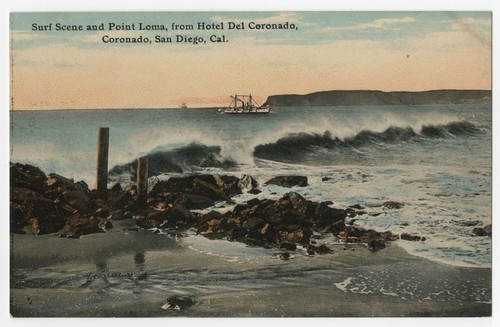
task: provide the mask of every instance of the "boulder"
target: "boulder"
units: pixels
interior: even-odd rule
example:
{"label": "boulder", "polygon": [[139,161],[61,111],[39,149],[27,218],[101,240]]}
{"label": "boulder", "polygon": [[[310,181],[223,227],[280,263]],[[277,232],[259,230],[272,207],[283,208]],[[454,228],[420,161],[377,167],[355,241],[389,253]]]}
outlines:
{"label": "boulder", "polygon": [[134,198],[130,192],[124,191],[121,187],[119,183],[116,183],[106,194],[106,202],[111,210],[116,210],[130,208],[134,206]]}
{"label": "boulder", "polygon": [[386,248],[386,241],[382,239],[372,239],[367,243],[370,250],[372,251],[376,251],[381,250]]}
{"label": "boulder", "polygon": [[[66,190],[55,199],[55,203],[58,203],[62,205],[68,205],[70,206],[82,214],[87,214],[93,212],[97,209],[97,205],[95,201],[90,198],[89,193],[81,189],[74,188]],[[69,185],[65,185],[65,187],[69,187]]]}
{"label": "boulder", "polygon": [[407,233],[403,233],[400,235],[400,239],[410,241],[425,241],[426,239],[426,238],[422,236],[412,235]]}
{"label": "boulder", "polygon": [[57,205],[50,199],[45,196],[30,189],[15,187],[10,187],[10,206],[16,208],[11,217],[14,221],[11,220],[11,225],[16,226],[16,230],[19,229],[22,223],[21,218],[24,218],[24,225],[28,227],[35,234],[45,234],[54,233],[60,230],[65,224],[66,213],[63,208]]}
{"label": "boulder", "polygon": [[389,231],[385,232],[379,232],[371,229],[367,230],[363,228],[354,226],[348,226],[343,230],[336,235],[347,242],[355,242],[353,243],[361,242],[367,244],[370,249],[374,251],[380,250],[386,247],[386,244],[390,242],[398,239],[398,236],[393,234]]}
{"label": "boulder", "polygon": [[[285,203],[291,205],[291,209],[292,208],[296,211],[303,214],[306,214],[308,210],[308,203],[304,197],[303,197],[299,194],[295,192],[291,192],[286,194],[277,202]],[[284,202],[287,201],[289,202]]]}
{"label": "boulder", "polygon": [[38,168],[34,166],[25,164],[16,163],[10,165],[10,187],[14,187],[25,188],[34,191],[38,193],[44,193],[46,190],[46,185],[47,177],[43,171]]}
{"label": "boulder", "polygon": [[214,175],[215,180],[219,188],[226,196],[230,197],[241,194],[242,192],[240,186],[240,179],[236,177],[232,176],[216,175]]}
{"label": "boulder", "polygon": [[68,191],[75,190],[82,191],[80,192],[88,193],[89,191],[87,184],[83,182],[79,182],[75,183],[73,179],[70,179],[60,175],[52,173],[48,175],[46,182],[48,192],[56,192],[62,194]]}
{"label": "boulder", "polygon": [[298,248],[297,247],[295,243],[286,242],[284,242],[280,244],[279,247],[281,249],[289,251],[294,251]]}
{"label": "boulder", "polygon": [[347,216],[347,211],[342,209],[331,208],[325,201],[321,203],[317,203],[314,208],[314,213],[313,220],[317,227],[324,229],[335,234],[345,229],[345,219]]}
{"label": "boulder", "polygon": [[333,252],[329,247],[323,244],[308,244],[306,250],[306,251],[308,255],[321,254],[325,254]]}
{"label": "boulder", "polygon": [[303,187],[308,186],[308,180],[306,176],[302,176],[293,175],[289,176],[279,176],[272,178],[263,184],[266,185],[276,185],[284,187],[289,188],[296,186]]}
{"label": "boulder", "polygon": [[258,187],[258,183],[252,176],[244,174],[240,179],[239,184],[240,182],[240,187],[248,190],[252,190]]}
{"label": "boulder", "polygon": [[278,234],[280,243],[286,242],[290,243],[307,244],[312,234],[312,230],[306,228],[303,228],[292,231],[280,231]]}
{"label": "boulder", "polygon": [[487,236],[491,237],[492,235],[492,225],[490,224],[483,227],[477,227],[472,230],[472,233],[478,236]]}
{"label": "boulder", "polygon": [[285,260],[285,261],[290,259],[290,257],[291,257],[289,252],[283,251],[281,251],[277,253],[278,258],[282,259],[280,260]]}
{"label": "boulder", "polygon": [[165,310],[182,310],[187,308],[195,304],[196,302],[195,300],[190,297],[186,296],[180,296],[176,295],[168,298],[166,302],[161,308]]}
{"label": "boulder", "polygon": [[102,233],[106,227],[112,227],[110,222],[105,219],[100,219],[94,216],[86,217],[82,217],[78,214],[75,214],[69,218],[60,233],[60,237],[79,237],[83,235],[95,233]]}

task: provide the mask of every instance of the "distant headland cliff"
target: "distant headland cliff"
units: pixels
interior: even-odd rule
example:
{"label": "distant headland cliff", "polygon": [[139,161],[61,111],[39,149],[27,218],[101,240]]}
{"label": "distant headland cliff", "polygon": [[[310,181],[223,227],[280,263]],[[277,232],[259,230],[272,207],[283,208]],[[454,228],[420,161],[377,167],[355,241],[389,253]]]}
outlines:
{"label": "distant headland cliff", "polygon": [[478,103],[486,103],[491,101],[492,97],[492,90],[438,90],[415,92],[406,92],[402,91],[392,92],[388,92],[369,90],[335,90],[333,91],[324,91],[301,95],[293,94],[275,95],[269,96],[265,104],[274,107],[305,106],[342,106],[365,105],[416,105],[439,104],[455,104]]}

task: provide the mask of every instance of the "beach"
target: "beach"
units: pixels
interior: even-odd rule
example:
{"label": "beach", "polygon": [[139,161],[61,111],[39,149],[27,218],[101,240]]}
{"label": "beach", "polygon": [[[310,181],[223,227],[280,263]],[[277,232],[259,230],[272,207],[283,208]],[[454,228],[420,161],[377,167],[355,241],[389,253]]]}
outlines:
{"label": "beach", "polygon": [[[204,236],[184,236],[195,241],[178,240],[178,236],[127,230],[130,222],[121,221],[110,232],[83,236],[79,239],[69,239],[48,235],[38,236],[13,234],[11,240],[12,247],[11,266],[11,314],[15,317],[434,317],[491,316],[491,273],[491,268],[469,268],[443,264],[410,255],[394,243],[381,251],[373,252],[358,244],[342,244],[330,245],[334,253],[308,256],[299,250],[291,252],[290,260],[280,260],[273,249],[249,248],[237,243],[203,239],[201,242],[223,242],[222,246],[228,249],[225,254],[200,251],[195,245]],[[168,298],[177,295],[186,296],[194,300],[194,305],[178,310],[164,307]],[[234,255],[244,247],[250,251],[245,255]]]}

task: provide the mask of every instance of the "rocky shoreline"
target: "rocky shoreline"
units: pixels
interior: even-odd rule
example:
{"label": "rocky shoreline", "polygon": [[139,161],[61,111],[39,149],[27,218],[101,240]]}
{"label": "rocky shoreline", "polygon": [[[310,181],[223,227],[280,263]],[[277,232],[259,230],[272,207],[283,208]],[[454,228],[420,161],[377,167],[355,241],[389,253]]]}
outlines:
{"label": "rocky shoreline", "polygon": [[[381,203],[377,209],[354,205],[342,208],[329,201],[314,202],[294,191],[309,184],[306,176],[275,176],[262,185],[246,174],[240,178],[234,176],[201,174],[174,176],[156,183],[148,193],[146,206],[139,206],[135,187],[124,188],[117,183],[104,194],[98,194],[86,185],[56,174],[46,174],[37,167],[16,163],[10,166],[11,258],[11,314],[17,317],[46,316],[124,316],[188,316],[192,317],[253,316],[487,316],[491,315],[491,304],[480,302],[473,296],[483,296],[491,283],[491,269],[469,268],[450,266],[407,255],[399,246],[386,246],[392,242],[425,242],[425,236],[362,229],[353,223],[357,216],[366,215],[377,216],[381,211],[401,209],[405,204],[392,201]],[[203,247],[215,243],[214,238],[240,242],[269,255],[265,260],[235,262],[206,254]],[[267,184],[280,185],[285,194],[263,197],[260,191]],[[163,237],[163,233],[178,235],[199,235],[197,248],[190,248],[189,238]],[[491,237],[491,227],[478,228],[471,225],[471,235]],[[445,302],[440,296],[444,288],[451,294]],[[369,287],[371,292],[359,294],[356,287]],[[337,238],[339,243],[326,242],[330,235]],[[236,196],[244,194],[249,200],[242,202]]]}
{"label": "rocky shoreline", "polygon": [[[343,208],[334,208],[331,201],[315,202],[306,199],[296,192],[289,192],[276,199],[265,199],[253,198],[243,203],[236,204],[231,198],[242,193],[260,194],[259,185],[251,176],[245,175],[241,178],[233,176],[200,174],[188,175],[157,182],[148,194],[146,206],[139,206],[136,201],[136,187],[125,190],[118,182],[103,195],[91,189],[83,182],[77,182],[54,173],[47,175],[38,168],[30,165],[15,163],[10,166],[10,224],[12,233],[56,234],[62,237],[75,238],[88,234],[104,232],[113,227],[113,220],[132,219],[138,228],[154,230],[196,230],[197,234],[210,238],[242,242],[248,245],[293,251],[300,245],[309,254],[332,252],[326,245],[318,243],[314,236],[329,233],[347,243],[359,243],[367,245],[371,251],[383,250],[388,243],[399,240],[412,241],[425,241],[425,236],[405,234],[397,235],[389,231],[366,230],[346,222],[346,218],[370,213],[359,205]],[[286,188],[308,186],[307,176],[276,176],[263,185],[275,184]],[[475,227],[472,234],[491,237],[491,225],[481,228]],[[389,201],[380,205],[386,210],[398,210],[404,204]],[[227,206],[224,211],[206,210],[220,202]]]}

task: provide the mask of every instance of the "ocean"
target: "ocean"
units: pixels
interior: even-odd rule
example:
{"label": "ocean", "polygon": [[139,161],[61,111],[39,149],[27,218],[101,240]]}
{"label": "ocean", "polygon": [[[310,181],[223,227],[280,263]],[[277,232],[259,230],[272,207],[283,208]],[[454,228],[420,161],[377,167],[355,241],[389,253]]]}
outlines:
{"label": "ocean", "polygon": [[[110,171],[109,187],[118,181],[125,186],[134,182],[130,163],[139,157],[156,154],[164,160],[155,165],[149,180],[150,188],[157,181],[175,175],[194,173],[220,173],[237,176],[250,175],[258,181],[262,193],[255,195],[245,193],[232,199],[237,203],[253,198],[277,198],[292,190],[313,201],[332,201],[335,208],[362,207],[368,214],[347,218],[346,223],[364,228],[423,236],[426,241],[416,242],[400,240],[393,243],[414,256],[465,269],[492,267],[492,238],[473,235],[472,229],[492,223],[492,113],[491,104],[465,104],[461,105],[330,107],[289,107],[272,108],[271,114],[241,115],[218,114],[216,109],[144,109],[96,110],[20,111],[11,112],[11,162],[29,163],[39,167],[47,174],[54,172],[66,177],[84,181],[92,188],[95,182],[97,138],[98,127],[110,127],[109,165]],[[230,263],[239,263],[237,270],[251,272],[241,264],[256,265],[270,257],[270,250],[249,247],[235,242],[208,240],[189,232],[175,242],[205,255],[217,257]],[[334,283],[338,289],[361,293],[376,292],[403,297],[410,294],[406,286],[383,290],[384,279],[391,279],[390,272],[378,267],[362,276],[343,275]],[[457,285],[456,293],[442,294],[441,280],[437,277],[435,289],[426,293],[412,293],[417,299],[455,299],[491,303],[491,288]],[[289,189],[271,185],[263,186],[264,182],[276,175],[303,175],[308,177],[309,186]],[[252,286],[235,276],[226,275],[228,289],[234,284]],[[402,203],[402,208],[390,210],[381,206],[386,200]],[[333,237],[324,236],[323,243],[336,247],[340,242]],[[151,258],[168,255],[152,248],[145,256]],[[326,280],[332,277],[317,271],[311,281]],[[228,210],[230,204],[218,202],[212,210]],[[206,280],[189,281],[191,287],[202,288]],[[174,268],[162,269],[157,266],[159,277]],[[266,273],[276,274],[275,270],[262,270]],[[416,267],[408,266],[408,271],[417,271]],[[295,274],[304,274],[297,267]],[[186,278],[181,271],[179,280]],[[286,276],[279,280],[286,284]]]}

